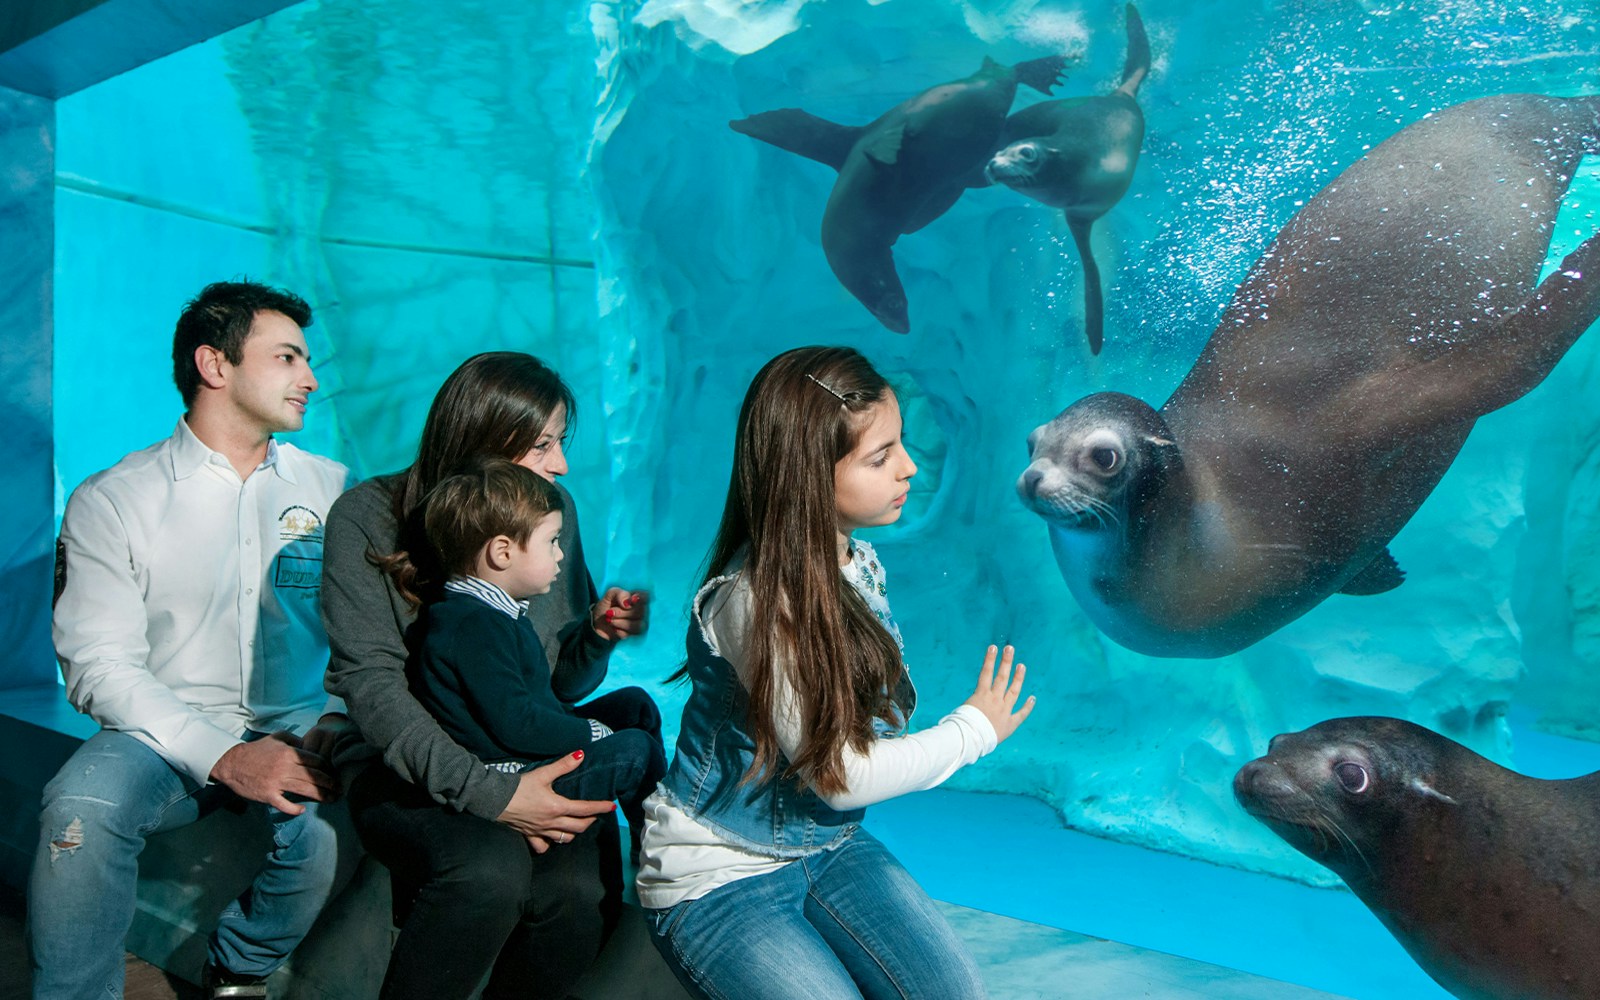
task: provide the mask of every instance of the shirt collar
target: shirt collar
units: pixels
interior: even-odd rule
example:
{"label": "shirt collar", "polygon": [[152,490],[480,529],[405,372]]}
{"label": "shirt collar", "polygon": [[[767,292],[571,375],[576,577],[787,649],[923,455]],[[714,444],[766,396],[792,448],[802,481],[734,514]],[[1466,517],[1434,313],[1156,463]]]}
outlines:
{"label": "shirt collar", "polygon": [[450,577],[443,586],[445,590],[470,596],[475,598],[514,618],[519,618],[527,612],[528,601],[514,599],[502,588],[492,583],[473,576],[457,574]]}
{"label": "shirt collar", "polygon": [[[231,465],[225,456],[213,450],[196,436],[184,418],[180,417],[171,439],[170,456],[174,480],[184,480],[206,465],[215,464],[231,469]],[[286,456],[280,449],[276,438],[269,438],[265,458],[255,471],[271,468],[278,477],[290,483],[296,482],[290,462],[282,461]]]}

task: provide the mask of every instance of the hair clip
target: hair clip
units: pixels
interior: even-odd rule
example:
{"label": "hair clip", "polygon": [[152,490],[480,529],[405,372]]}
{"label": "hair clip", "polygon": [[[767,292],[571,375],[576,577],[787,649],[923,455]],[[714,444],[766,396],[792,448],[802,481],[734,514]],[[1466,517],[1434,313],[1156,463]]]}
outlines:
{"label": "hair clip", "polygon": [[826,383],[806,372],[805,377],[809,379],[826,391],[838,398],[841,403],[848,403],[846,397],[838,392]]}

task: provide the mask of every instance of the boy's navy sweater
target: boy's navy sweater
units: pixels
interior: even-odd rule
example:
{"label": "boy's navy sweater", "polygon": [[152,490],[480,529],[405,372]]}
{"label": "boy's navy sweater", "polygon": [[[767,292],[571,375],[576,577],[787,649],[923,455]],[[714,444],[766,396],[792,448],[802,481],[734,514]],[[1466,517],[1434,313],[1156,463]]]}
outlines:
{"label": "boy's navy sweater", "polygon": [[578,716],[553,694],[548,660],[539,637],[526,614],[515,618],[469,594],[446,590],[444,598],[423,610],[414,626],[422,635],[406,668],[414,694],[452,739],[487,763],[509,760],[535,760],[559,757],[589,745],[596,736],[588,720]]}

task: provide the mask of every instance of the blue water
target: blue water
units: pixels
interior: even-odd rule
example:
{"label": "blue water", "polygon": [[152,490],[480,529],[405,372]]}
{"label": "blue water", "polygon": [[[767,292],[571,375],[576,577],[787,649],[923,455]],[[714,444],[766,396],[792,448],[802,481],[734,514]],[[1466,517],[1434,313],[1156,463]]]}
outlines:
{"label": "blue water", "polygon": [[[934,790],[875,806],[867,823],[935,897],[971,907],[1232,968],[1358,1000],[1450,1000],[1450,995],[1423,973],[1370,911],[1343,887],[1320,888],[1109,841],[1062,828],[1054,812],[1027,798]],[[1600,745],[1551,736],[1519,726],[1515,728],[1517,770],[1539,778],[1567,778],[1600,770]]]}
{"label": "blue water", "polygon": [[[1079,265],[1058,217],[1009,191],[978,191],[894,248],[914,314],[910,336],[886,333],[828,272],[817,234],[832,172],[729,131],[728,120],[784,106],[858,124],[931,84],[968,75],[986,55],[1009,62],[1063,49],[1078,57],[1061,94],[1102,94],[1119,79],[1125,45],[1121,3],[1104,0],[830,0],[824,3],[313,0],[60,101],[56,113],[55,465],[62,497],[87,474],[169,433],[179,404],[167,381],[170,326],[184,299],[208,280],[245,273],[302,290],[319,311],[308,337],[322,384],[299,442],[371,476],[408,462],[431,394],[459,360],[481,349],[525,349],[550,359],[576,389],[579,411],[570,477],[596,582],[650,588],[656,597],[653,634],[614,658],[613,682],[650,685],[672,719],[683,694],[661,683],[680,658],[685,606],[720,509],[738,401],[756,368],[780,349],[821,340],[858,346],[897,383],[920,472],[902,524],[870,537],[889,566],[891,598],[928,716],[964,699],[986,642],[1015,642],[1040,708],[1013,740],[937,794],[879,808],[873,821],[938,896],[1365,998],[1429,996],[1415,969],[1349,894],[1237,870],[1315,879],[1319,872],[1232,804],[1230,776],[1275,734],[1351,713],[1407,716],[1531,773],[1593,769],[1593,744],[1549,742],[1534,727],[1594,738],[1600,713],[1600,343],[1591,332],[1534,394],[1480,421],[1450,473],[1391,547],[1408,582],[1379,598],[1336,598],[1241,655],[1210,661],[1153,660],[1115,646],[1085,619],[1064,586],[1041,523],[1014,498],[1028,432],[1082,394],[1114,388],[1159,403],[1187,370],[1239,280],[1293,212],[1368,148],[1431,111],[1493,92],[1579,93],[1600,90],[1600,34],[1591,0],[1364,0],[1360,3],[1140,2],[1155,64],[1140,92],[1148,133],[1133,188],[1095,228],[1107,299],[1105,352],[1093,359],[1082,349]],[[1600,164],[1582,168],[1552,236],[1551,261],[1599,226]]]}

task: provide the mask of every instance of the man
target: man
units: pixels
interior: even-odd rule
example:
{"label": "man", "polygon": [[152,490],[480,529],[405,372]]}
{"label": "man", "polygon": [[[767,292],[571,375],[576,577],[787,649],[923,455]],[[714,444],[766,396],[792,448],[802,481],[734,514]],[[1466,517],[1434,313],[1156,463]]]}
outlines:
{"label": "man", "polygon": [[47,785],[28,898],[35,999],[122,996],[124,940],[134,912],[137,859],[148,835],[185,825],[224,803],[244,801],[273,828],[274,847],[251,887],[224,911],[209,944],[205,983],[215,997],[265,997],[265,981],[305,935],[331,893],[345,821],[332,825],[325,806],[338,792],[323,755],[343,710],[321,690],[328,652],[319,609],[322,519],[348,482],[344,466],[276,441],[272,435],[301,428],[308,398],[317,388],[302,328],[311,323],[311,310],[298,296],[248,281],[210,284],[182,311],[173,342],[174,377],[187,409],[171,437],[85,480],[67,504],[61,538],[65,576],[52,628],[70,702],[102,725]]}

